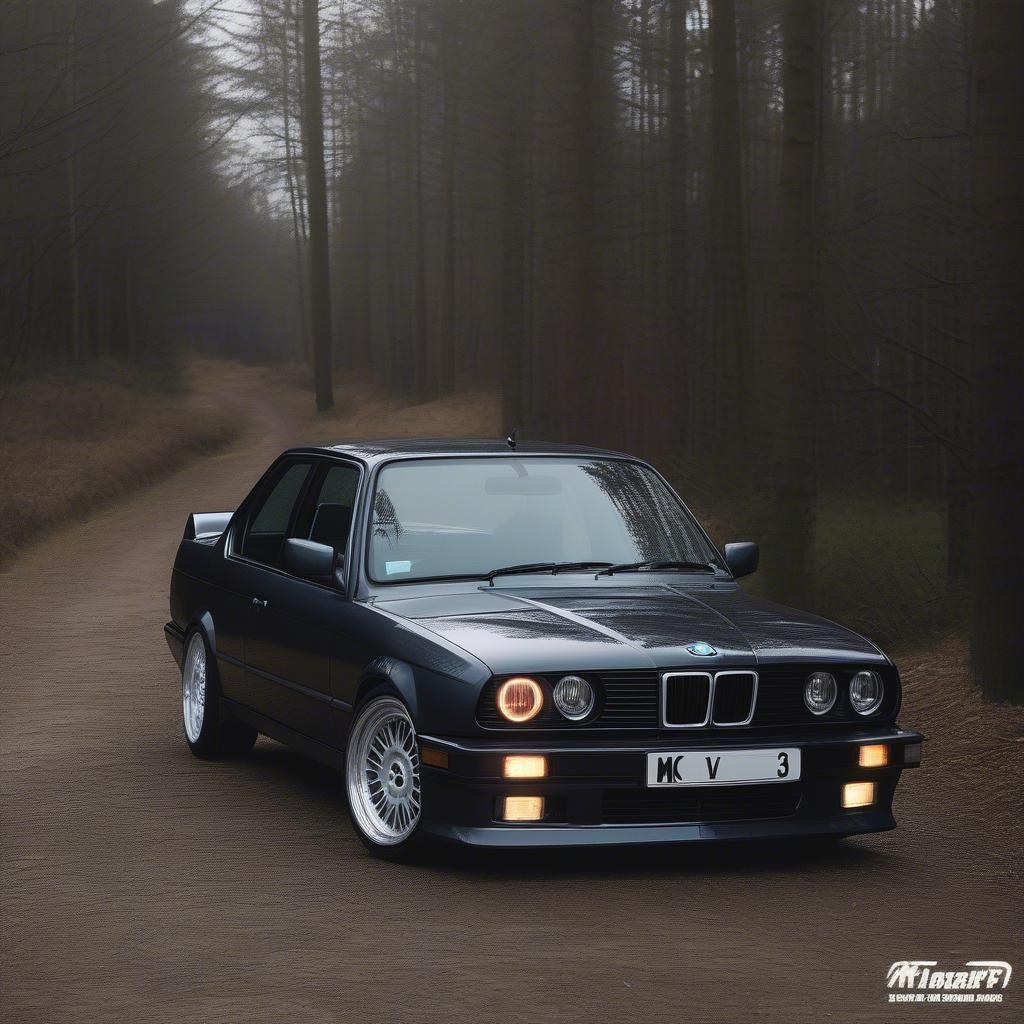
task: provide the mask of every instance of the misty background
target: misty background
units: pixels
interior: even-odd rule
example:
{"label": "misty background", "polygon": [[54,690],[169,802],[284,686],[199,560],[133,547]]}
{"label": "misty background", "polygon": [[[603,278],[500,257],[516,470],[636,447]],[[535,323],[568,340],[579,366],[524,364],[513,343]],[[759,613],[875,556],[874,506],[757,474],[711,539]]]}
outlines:
{"label": "misty background", "polygon": [[[762,569],[750,584],[765,595],[843,619],[885,644],[908,646],[968,630],[977,680],[987,696],[1024,701],[1021,502],[1024,491],[1024,370],[1020,286],[1024,247],[1024,5],[1007,0],[326,0],[4,0],[0,5],[0,414],[5,524],[61,518],[46,505],[46,467],[61,467],[59,438],[91,437],[88,455],[59,469],[112,495],[110,460],[127,433],[144,440],[130,458],[167,462],[156,441],[196,428],[183,397],[212,358],[269,366],[266,402],[302,386],[320,413],[382,394],[407,405],[492,396],[502,425],[528,437],[604,445],[644,455],[665,472],[719,541],[753,538],[762,544]],[[192,447],[229,443],[230,427],[220,423]],[[431,424],[458,432],[458,416]]]}

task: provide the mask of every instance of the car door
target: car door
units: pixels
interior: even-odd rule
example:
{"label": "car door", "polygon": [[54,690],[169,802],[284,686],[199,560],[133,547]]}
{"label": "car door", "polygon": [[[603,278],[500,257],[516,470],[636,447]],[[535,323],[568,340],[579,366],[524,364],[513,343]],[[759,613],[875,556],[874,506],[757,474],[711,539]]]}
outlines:
{"label": "car door", "polygon": [[[353,463],[324,459],[311,461],[311,468],[283,525],[279,509],[271,526],[280,531],[280,549],[275,549],[259,535],[250,550],[261,553],[265,560],[249,566],[252,594],[245,648],[246,669],[258,711],[302,734],[333,745],[338,731],[331,707],[331,656],[338,626],[349,603],[338,587],[297,577],[287,572],[281,552],[290,537],[334,546],[342,563],[347,552],[353,504],[361,470]],[[259,526],[259,514],[252,521]]]}

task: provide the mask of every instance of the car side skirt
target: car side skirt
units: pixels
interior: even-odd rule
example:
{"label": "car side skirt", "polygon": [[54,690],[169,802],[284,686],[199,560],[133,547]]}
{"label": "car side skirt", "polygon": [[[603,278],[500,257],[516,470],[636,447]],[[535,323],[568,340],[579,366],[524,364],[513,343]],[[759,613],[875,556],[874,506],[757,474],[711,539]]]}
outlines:
{"label": "car side skirt", "polygon": [[260,733],[276,740],[304,755],[331,767],[341,769],[344,764],[344,751],[320,742],[283,724],[231,699],[221,697],[220,704],[222,713],[230,719],[250,726]]}

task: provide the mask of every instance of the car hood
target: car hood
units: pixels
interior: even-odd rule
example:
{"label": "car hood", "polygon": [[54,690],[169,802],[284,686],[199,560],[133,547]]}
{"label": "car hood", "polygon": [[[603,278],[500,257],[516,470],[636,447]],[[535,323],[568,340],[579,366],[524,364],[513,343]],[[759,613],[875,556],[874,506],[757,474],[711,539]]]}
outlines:
{"label": "car hood", "polygon": [[[379,609],[410,620],[481,659],[494,674],[625,669],[737,666],[799,661],[850,661],[885,664],[887,660],[875,646],[854,632],[825,619],[747,595],[734,583],[720,581],[700,588],[665,586],[617,588],[528,588],[482,587],[460,592],[377,601]],[[686,648],[700,641],[716,650],[711,656],[697,656]]]}

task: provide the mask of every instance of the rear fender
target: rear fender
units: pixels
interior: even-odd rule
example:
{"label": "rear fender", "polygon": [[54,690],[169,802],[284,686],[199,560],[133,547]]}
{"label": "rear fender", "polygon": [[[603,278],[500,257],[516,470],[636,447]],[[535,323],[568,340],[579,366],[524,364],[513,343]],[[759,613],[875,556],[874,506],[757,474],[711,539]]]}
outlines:
{"label": "rear fender", "polygon": [[187,632],[194,628],[199,630],[205,635],[210,653],[216,660],[217,654],[216,633],[213,618],[210,612],[207,610],[198,615],[189,625]]}

